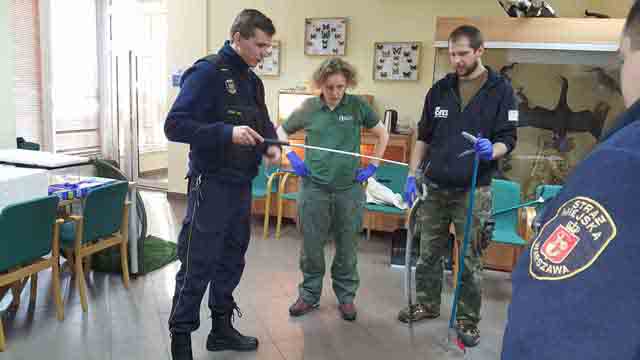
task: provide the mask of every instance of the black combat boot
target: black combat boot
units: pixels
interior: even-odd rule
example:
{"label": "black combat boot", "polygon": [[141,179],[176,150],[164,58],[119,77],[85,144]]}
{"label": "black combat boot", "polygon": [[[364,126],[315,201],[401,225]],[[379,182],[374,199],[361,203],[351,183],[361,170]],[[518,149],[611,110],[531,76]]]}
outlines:
{"label": "black combat boot", "polygon": [[191,345],[191,338],[190,333],[173,333],[171,336],[171,352],[173,360],[193,360],[192,350]]}
{"label": "black combat boot", "polygon": [[238,317],[242,317],[242,314],[236,305],[224,312],[220,312],[214,311],[212,318],[212,330],[208,336],[206,346],[208,351],[222,351],[226,350],[243,351],[256,351],[259,342],[257,338],[243,335],[234,328],[232,324],[234,315],[234,310],[238,315]]}

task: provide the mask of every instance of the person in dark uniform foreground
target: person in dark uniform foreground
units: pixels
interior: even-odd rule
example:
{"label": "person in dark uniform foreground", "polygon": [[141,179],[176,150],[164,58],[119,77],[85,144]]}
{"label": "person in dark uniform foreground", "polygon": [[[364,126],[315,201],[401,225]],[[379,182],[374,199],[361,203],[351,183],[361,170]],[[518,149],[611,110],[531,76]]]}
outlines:
{"label": "person in dark uniform foreground", "polygon": [[256,175],[262,158],[272,162],[279,161],[281,150],[276,146],[263,146],[264,138],[276,139],[276,134],[267,110],[263,83],[251,70],[264,58],[270,49],[275,28],[271,20],[259,11],[248,9],[241,12],[231,26],[230,38],[218,52],[197,61],[182,77],[181,90],[166,119],[165,132],[168,140],[190,144],[188,177],[189,181],[188,208],[178,240],[178,256],[182,264],[176,276],[176,284],[169,324],[173,360],[192,360],[190,333],[199,328],[199,309],[205,291],[209,285],[208,305],[212,315],[212,328],[205,347],[210,351],[234,350],[241,351],[257,350],[258,339],[240,333],[231,325],[235,314],[241,315],[232,294],[239,282],[245,265],[245,253],[249,244],[250,232],[251,182]]}
{"label": "person in dark uniform foreground", "polygon": [[591,153],[575,169],[556,198],[546,204],[542,218],[542,227],[530,247],[519,260],[513,275],[513,296],[503,341],[502,360],[561,359],[565,360],[640,359],[640,268],[638,264],[640,251],[640,101],[640,2],[635,2],[628,16],[621,39],[620,48],[622,92],[627,109]]}

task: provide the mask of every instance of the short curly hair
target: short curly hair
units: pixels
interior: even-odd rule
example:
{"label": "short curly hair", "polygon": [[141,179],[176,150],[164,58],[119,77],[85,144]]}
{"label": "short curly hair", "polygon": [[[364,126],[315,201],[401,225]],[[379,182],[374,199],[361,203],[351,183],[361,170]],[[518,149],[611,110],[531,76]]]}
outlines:
{"label": "short curly hair", "polygon": [[324,60],[314,72],[312,78],[312,83],[314,87],[319,89],[326,81],[331,76],[335,74],[342,74],[345,78],[347,83],[347,87],[354,88],[357,86],[357,70],[349,63],[340,58],[335,57]]}

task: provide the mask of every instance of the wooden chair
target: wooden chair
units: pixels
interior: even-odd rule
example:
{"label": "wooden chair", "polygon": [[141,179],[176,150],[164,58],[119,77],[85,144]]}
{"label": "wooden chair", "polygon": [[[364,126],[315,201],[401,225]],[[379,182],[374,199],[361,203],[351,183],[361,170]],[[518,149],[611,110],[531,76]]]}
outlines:
{"label": "wooden chair", "polygon": [[[63,320],[64,316],[61,294],[59,271],[59,226],[63,221],[56,218],[59,199],[55,195],[7,206],[0,214],[0,228],[2,232],[0,239],[0,287],[12,284],[19,283],[21,291],[23,279],[31,277],[31,303],[35,303],[37,292],[37,273],[50,267],[52,271],[52,288],[58,320]],[[3,326],[0,318],[0,351],[4,351],[6,346]],[[14,297],[20,297],[20,291],[14,293]],[[43,258],[48,254],[52,254],[47,258]]]}
{"label": "wooden chair", "polygon": [[[287,193],[285,192],[287,180],[291,177],[297,177],[297,175],[291,171],[282,171],[271,175],[274,176],[279,176],[279,179],[277,195],[277,208],[276,231],[275,238],[279,240],[281,233],[281,227],[283,214],[284,200],[297,202],[298,192],[291,192]],[[300,228],[299,220],[296,214],[296,224],[299,230]]]}
{"label": "wooden chair", "polygon": [[84,312],[88,311],[86,283],[83,268],[83,259],[93,254],[114,246],[119,246],[121,253],[121,263],[123,280],[125,288],[129,288],[128,251],[128,223],[129,203],[125,203],[128,190],[128,182],[118,181],[92,190],[83,201],[83,211],[82,216],[73,215],[69,217],[72,221],[64,223],[61,227],[60,239],[63,250],[72,265],[77,287],[80,293],[82,308]]}
{"label": "wooden chair", "polygon": [[261,164],[257,174],[252,183],[252,200],[260,199],[264,199],[265,202],[264,209],[263,239],[268,238],[268,233],[270,218],[272,195],[277,192],[278,188],[277,178],[280,174],[276,171],[271,174],[267,175],[266,170]]}

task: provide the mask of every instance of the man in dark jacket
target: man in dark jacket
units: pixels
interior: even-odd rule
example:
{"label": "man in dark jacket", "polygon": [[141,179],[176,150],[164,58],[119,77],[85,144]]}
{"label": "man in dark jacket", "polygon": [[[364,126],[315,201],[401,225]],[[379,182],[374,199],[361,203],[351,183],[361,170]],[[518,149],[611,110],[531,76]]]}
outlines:
{"label": "man in dark jacket", "polygon": [[[480,319],[481,296],[480,285],[482,246],[481,230],[492,213],[490,183],[497,166],[496,161],[514,149],[516,142],[516,124],[519,119],[513,90],[509,82],[491,69],[483,66],[481,58],[484,51],[482,35],[476,27],[464,25],[453,31],[449,39],[449,54],[450,62],[455,71],[436,83],[426,95],[422,117],[418,125],[418,138],[412,155],[404,199],[411,204],[416,196],[416,175],[423,178],[428,191],[428,196],[419,211],[419,221],[421,229],[420,256],[416,270],[417,305],[401,310],[398,317],[402,322],[416,321],[438,317],[440,313],[443,267],[443,258],[446,254],[450,222],[455,224],[458,240],[462,238],[469,196],[475,196],[475,207],[473,211],[473,228],[470,234],[473,246],[469,247],[464,255],[465,266],[462,274],[460,298],[458,303],[457,328],[459,336],[465,345],[471,347],[478,344],[480,337],[478,326]],[[473,195],[470,192],[473,169],[473,156],[458,156],[474,146],[481,159],[477,181],[478,187]],[[471,145],[460,133],[464,131],[479,137],[475,145]],[[420,172],[416,173],[419,164],[424,164]]]}
{"label": "man in dark jacket", "polygon": [[262,156],[269,161],[279,161],[280,149],[276,146],[262,146],[264,138],[277,138],[268,114],[262,81],[250,70],[268,53],[275,30],[271,20],[257,10],[243,10],[235,19],[230,32],[231,40],[226,42],[217,54],[198,60],[183,76],[181,90],[166,119],[165,132],[169,140],[189,144],[189,188],[187,213],[178,240],[178,255],[182,265],[176,277],[176,284],[169,324],[172,340],[171,348],[173,359],[192,359],[190,333],[199,328],[199,308],[205,289],[209,286],[209,305],[212,315],[212,329],[208,337],[206,346],[209,351],[234,350],[256,350],[258,345],[257,338],[241,335],[232,325],[234,311],[241,315],[232,294],[239,282],[245,265],[244,257],[249,243],[250,233],[251,181],[256,176]]}
{"label": "man in dark jacket", "polygon": [[613,128],[601,140],[599,144],[574,170],[561,191],[552,201],[546,204],[542,218],[542,228],[528,250],[521,257],[513,274],[513,295],[503,342],[502,360],[560,359],[567,360],[625,359],[640,360],[640,266],[639,218],[640,210],[640,81],[640,2],[635,2],[628,16],[620,45],[622,91],[627,111],[620,116]]}

